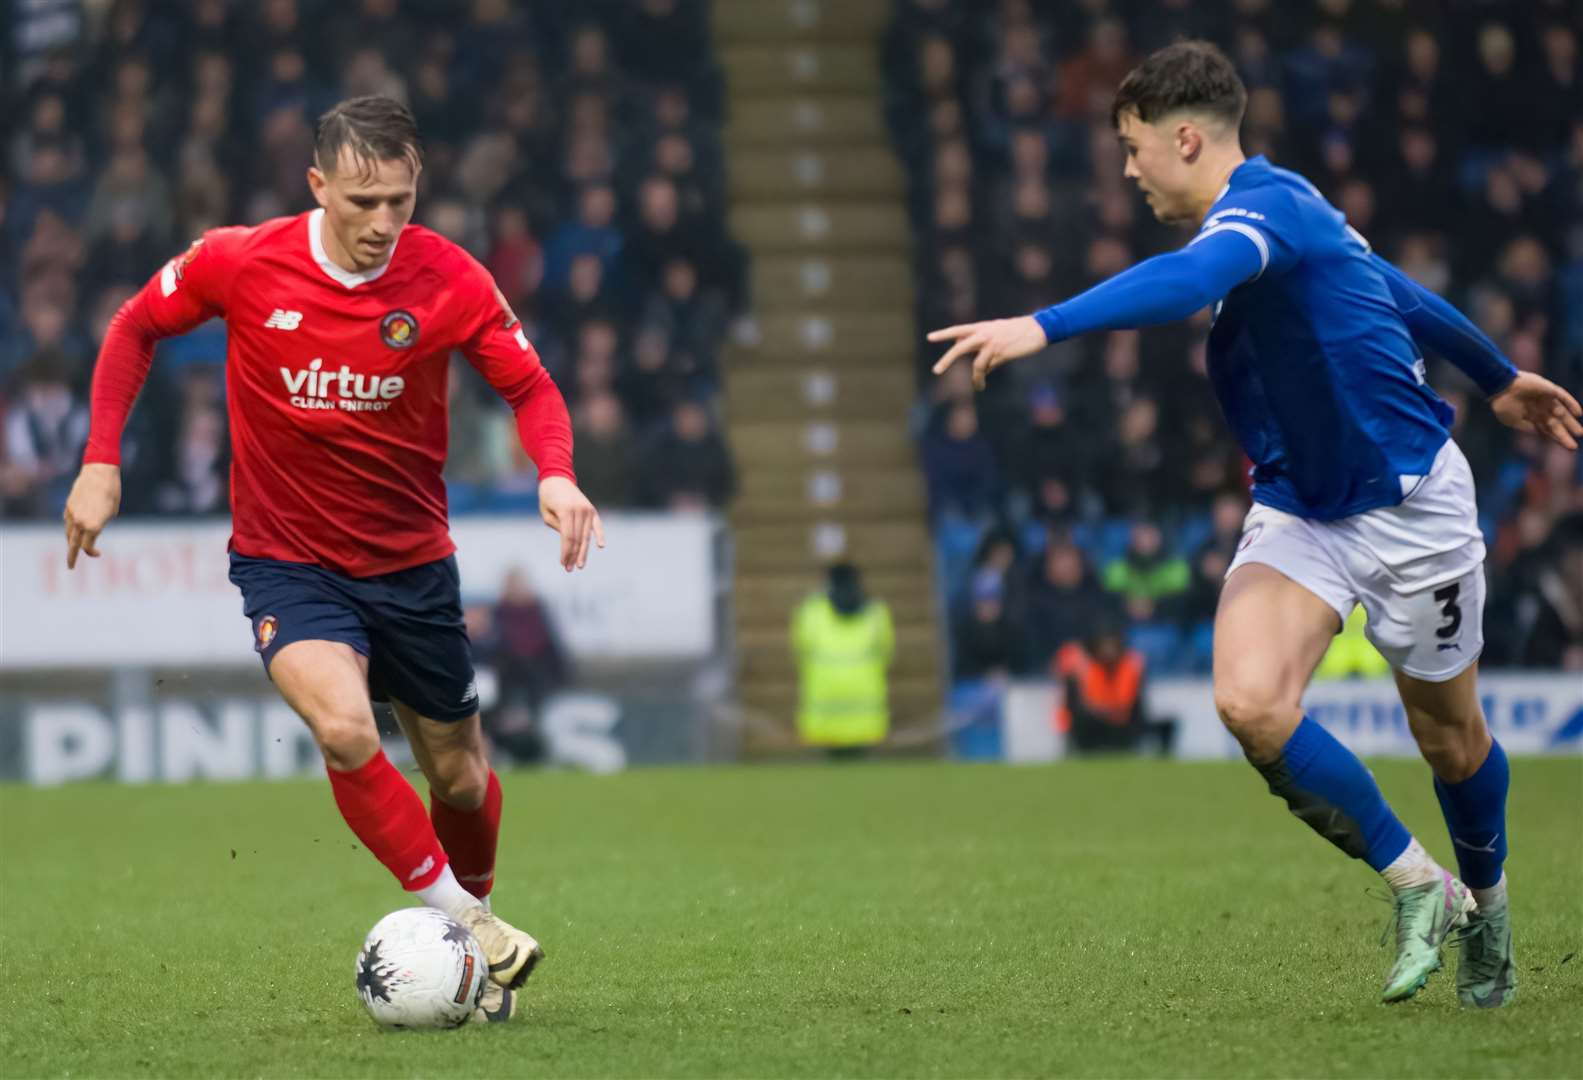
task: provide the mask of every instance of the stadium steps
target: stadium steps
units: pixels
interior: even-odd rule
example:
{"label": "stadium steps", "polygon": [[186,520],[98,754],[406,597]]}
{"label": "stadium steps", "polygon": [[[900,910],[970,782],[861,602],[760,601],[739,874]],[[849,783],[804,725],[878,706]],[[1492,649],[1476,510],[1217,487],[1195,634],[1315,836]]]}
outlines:
{"label": "stadium steps", "polygon": [[774,46],[796,43],[828,43],[839,46],[866,41],[878,42],[890,20],[892,0],[721,0],[714,7],[714,32],[722,42],[740,43],[759,42]]}
{"label": "stadium steps", "polygon": [[894,156],[887,148],[861,145],[850,145],[826,149],[787,150],[746,147],[732,150],[732,168],[728,188],[733,199],[822,197],[846,200],[889,195],[901,187],[904,179]]}
{"label": "stadium steps", "polygon": [[754,716],[743,732],[747,750],[779,751],[792,743],[797,671],[787,635],[792,612],[806,595],[823,587],[824,565],[846,559],[862,568],[870,593],[890,604],[899,639],[892,679],[893,729],[938,727],[942,684],[931,541],[925,525],[925,495],[907,422],[915,396],[913,294],[904,176],[889,145],[883,114],[880,39],[891,17],[891,0],[715,0],[712,22],[728,86],[727,149],[732,231],[752,254],[755,334],[733,342],[724,352],[727,433],[739,467],[740,491],[731,511],[735,558],[734,607],[742,702]]}
{"label": "stadium steps", "polygon": [[845,469],[823,466],[810,469],[761,469],[744,478],[733,509],[733,520],[740,524],[781,523],[795,524],[807,518],[810,507],[827,514],[840,514],[850,520],[867,521],[901,520],[923,515],[925,508],[922,481],[915,468],[905,481],[894,468]]}
{"label": "stadium steps", "polygon": [[749,248],[754,256],[812,253],[895,254],[905,257],[910,250],[910,234],[902,194],[898,188],[893,200],[844,202],[809,197],[792,200],[738,200],[727,213],[734,235]]}
{"label": "stadium steps", "polygon": [[[843,412],[841,419],[812,415],[801,421],[745,420],[751,411],[738,404],[731,409],[729,426],[732,449],[741,472],[825,464],[838,468],[867,468],[883,466],[898,471],[904,468],[916,469],[916,455],[903,424],[898,420],[878,421],[848,420]],[[755,409],[769,410],[772,405],[759,405]]]}
{"label": "stadium steps", "polygon": [[912,272],[907,260],[899,255],[874,255],[848,254],[832,258],[814,254],[800,255],[769,255],[756,260],[753,267],[754,287],[770,310],[794,310],[797,305],[835,311],[906,307],[912,302],[913,292]]}
{"label": "stadium steps", "polygon": [[747,365],[733,372],[726,394],[734,415],[755,420],[812,420],[836,414],[838,401],[842,420],[862,419],[882,422],[895,420],[895,401],[911,392],[913,381],[911,373],[896,364],[858,368],[839,368],[832,364],[754,368]]}
{"label": "stadium steps", "polygon": [[[721,13],[732,8],[736,0],[715,0],[715,35],[723,47],[718,50],[732,100],[754,95],[775,95],[789,99],[801,94],[860,94],[870,97],[878,113],[883,88],[877,53],[879,43],[836,43],[789,40],[786,44],[766,44],[761,36],[750,36],[739,43],[729,42],[719,21]],[[796,129],[787,129],[788,140],[796,135]]]}
{"label": "stadium steps", "polygon": [[878,143],[886,138],[883,117],[872,108],[872,97],[861,93],[818,93],[784,97],[750,97],[732,104],[723,135],[728,148],[783,147],[786,131],[795,131],[809,148],[825,150]]}

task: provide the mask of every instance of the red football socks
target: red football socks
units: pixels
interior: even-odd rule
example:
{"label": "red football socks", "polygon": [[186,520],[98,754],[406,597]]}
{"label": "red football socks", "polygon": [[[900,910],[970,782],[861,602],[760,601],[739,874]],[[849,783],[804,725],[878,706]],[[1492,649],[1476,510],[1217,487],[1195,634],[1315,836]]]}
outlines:
{"label": "red football socks", "polygon": [[421,798],[381,750],[367,764],[345,773],[327,767],[334,798],[343,817],[358,839],[394,874],[404,889],[414,891],[429,887],[440,877],[448,858],[424,809]]}
{"label": "red football socks", "polygon": [[439,799],[431,789],[430,800],[433,829],[450,858],[452,868],[462,886],[479,899],[487,897],[492,890],[502,802],[501,788],[496,774],[490,770],[484,801],[478,809],[469,811],[456,808]]}

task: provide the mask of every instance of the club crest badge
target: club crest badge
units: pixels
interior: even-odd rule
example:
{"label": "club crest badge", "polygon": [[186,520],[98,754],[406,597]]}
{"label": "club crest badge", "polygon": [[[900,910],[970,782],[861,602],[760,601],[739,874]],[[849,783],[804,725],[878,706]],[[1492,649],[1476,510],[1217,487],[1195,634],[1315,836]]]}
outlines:
{"label": "club crest badge", "polygon": [[398,309],[386,314],[381,321],[380,330],[382,341],[391,348],[404,349],[412,347],[418,339],[419,325],[414,316],[407,311]]}

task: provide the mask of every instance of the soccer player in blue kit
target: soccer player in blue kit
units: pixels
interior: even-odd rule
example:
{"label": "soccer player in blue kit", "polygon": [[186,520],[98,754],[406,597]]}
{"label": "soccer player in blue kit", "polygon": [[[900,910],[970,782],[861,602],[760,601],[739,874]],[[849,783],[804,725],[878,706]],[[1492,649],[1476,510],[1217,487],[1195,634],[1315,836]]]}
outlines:
{"label": "soccer player in blue kit", "polygon": [[[1455,929],[1462,933],[1456,988],[1462,1004],[1495,1008],[1513,999],[1516,977],[1505,873],[1508,764],[1485,724],[1475,686],[1485,588],[1472,473],[1448,431],[1452,412],[1426,384],[1420,346],[1439,354],[1474,380],[1502,422],[1576,450],[1583,410],[1568,391],[1532,373],[1519,372],[1469,320],[1382,259],[1306,179],[1241,151],[1238,133],[1247,95],[1228,57],[1207,41],[1183,41],[1158,50],[1125,77],[1111,116],[1126,151],[1126,168],[1160,221],[1198,226],[1188,246],[1137,264],[1076,297],[1028,316],[955,326],[930,333],[930,342],[952,342],[934,372],[970,357],[977,387],[995,367],[1079,334],[1177,321],[1213,304],[1208,372],[1224,413],[1253,466],[1253,505],[1223,588],[1214,625],[1213,681],[1217,712],[1276,796],[1322,837],[1379,872],[1394,892],[1397,955],[1383,990],[1384,1002],[1406,1001],[1441,964],[1441,946]],[[1301,709],[1301,695],[1333,637],[1357,602],[1366,609],[1369,637],[1391,664],[1412,734],[1428,764],[1457,858],[1459,877],[1440,867],[1397,818],[1363,763]]]}

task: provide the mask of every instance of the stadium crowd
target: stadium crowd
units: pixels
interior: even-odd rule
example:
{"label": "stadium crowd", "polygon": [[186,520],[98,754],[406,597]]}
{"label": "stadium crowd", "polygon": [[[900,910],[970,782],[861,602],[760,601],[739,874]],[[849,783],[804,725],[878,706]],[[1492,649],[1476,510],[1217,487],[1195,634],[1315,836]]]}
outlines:
{"label": "stadium crowd", "polygon": [[[1211,38],[1229,52],[1249,89],[1244,148],[1307,174],[1382,254],[1465,309],[1517,364],[1578,391],[1583,382],[1583,76],[1573,5],[1563,0],[1422,5],[1411,0],[1154,0],[998,1],[902,0],[886,43],[887,121],[909,171],[920,330],[1035,311],[1185,239],[1155,222],[1127,180],[1108,111],[1119,79],[1146,52],[1184,36]],[[1126,618],[1130,640],[1157,672],[1207,671],[1213,605],[1248,503],[1246,464],[1225,428],[1204,373],[1207,310],[1188,324],[1067,341],[998,374],[975,396],[963,364],[938,381],[925,373],[940,349],[920,349],[917,429],[944,584],[951,604],[956,677],[1052,672],[1056,654],[1103,610]],[[1431,382],[1458,411],[1454,434],[1475,467],[1492,590],[1486,615],[1487,663],[1583,670],[1583,457],[1501,427],[1460,372],[1431,360]]]}
{"label": "stadium crowd", "polygon": [[[720,506],[735,489],[731,460],[716,427],[717,351],[731,319],[745,304],[744,256],[725,232],[721,80],[712,60],[706,0],[259,0],[39,0],[19,6],[7,41],[5,169],[0,184],[0,515],[57,517],[82,456],[92,364],[111,316],[164,262],[209,228],[297,213],[313,206],[306,180],[315,116],[340,98],[377,92],[403,99],[414,111],[427,146],[415,220],[458,242],[488,266],[569,401],[581,487],[602,508]],[[225,331],[218,321],[162,345],[125,440],[124,513],[221,513],[227,506],[227,424],[224,400]],[[460,356],[454,359],[449,480],[452,511],[535,506],[536,478],[516,439],[510,413]]]}

